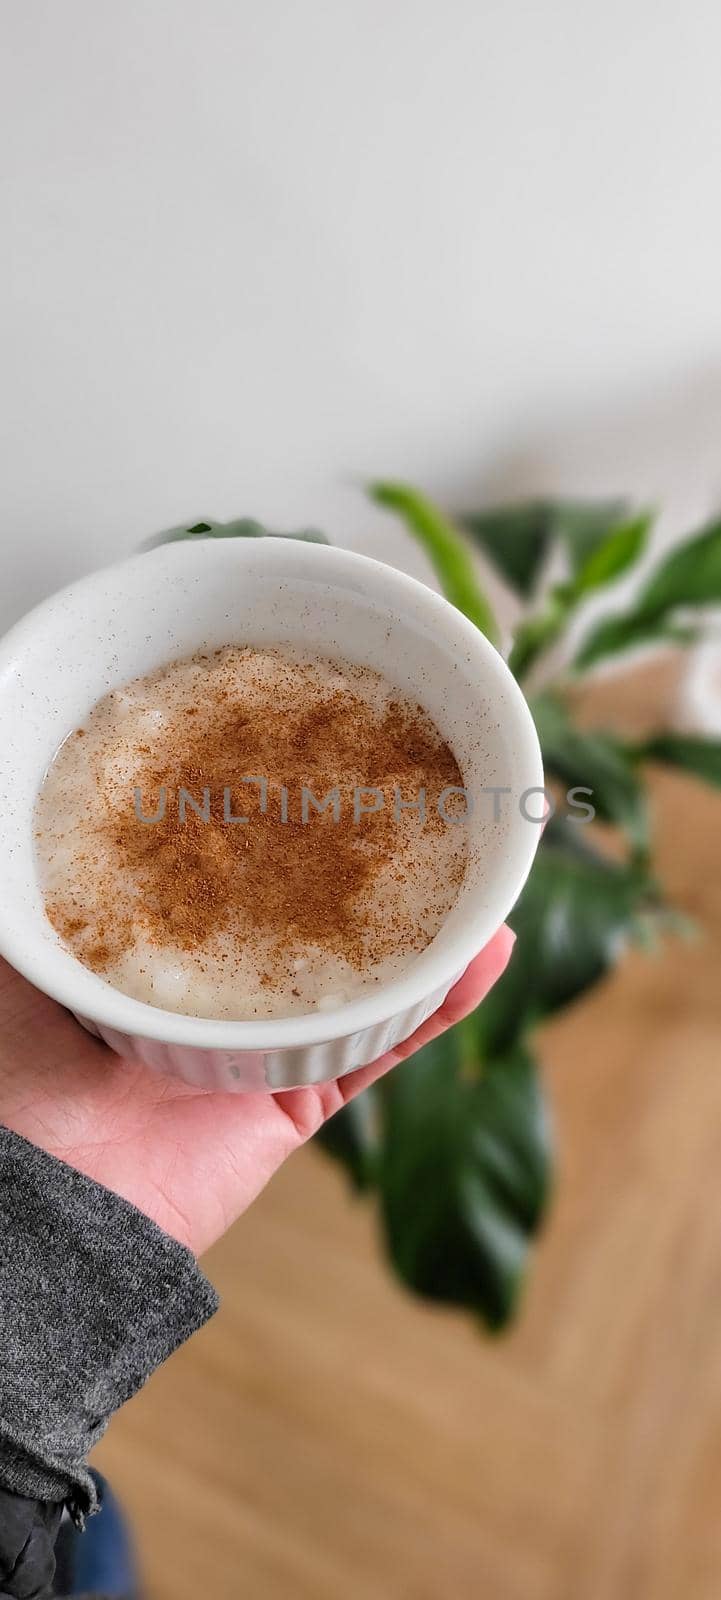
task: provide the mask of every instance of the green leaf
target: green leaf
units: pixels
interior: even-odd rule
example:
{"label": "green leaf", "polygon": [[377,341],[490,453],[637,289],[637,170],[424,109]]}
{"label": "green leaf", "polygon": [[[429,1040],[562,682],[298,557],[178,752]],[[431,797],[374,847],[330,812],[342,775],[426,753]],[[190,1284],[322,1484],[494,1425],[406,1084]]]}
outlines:
{"label": "green leaf", "polygon": [[613,616],[599,622],[585,639],[573,663],[576,670],[586,669],[605,657],[650,644],[684,642],[684,637],[664,619],[645,619],[634,612],[630,615]]}
{"label": "green leaf", "polygon": [[462,538],[454,527],[428,499],[409,486],[393,483],[375,483],[369,487],[369,495],[377,503],[399,514],[413,536],[425,550],[441,583],[446,598],[461,611],[494,643],[498,642],[499,630],[491,607],[480,587],[471,556]]}
{"label": "green leaf", "polygon": [[612,581],[635,562],[641,553],[653,519],[651,513],[643,513],[608,529],[608,517],[613,509],[609,507],[592,518],[589,510],[582,516],[571,507],[554,507],[553,537],[565,536],[574,575],[571,581],[552,587],[540,611],[522,620],[516,630],[508,664],[519,680],[527,674],[539,655],[546,650],[562,635],[575,609],[588,593]]}
{"label": "green leaf", "polygon": [[237,537],[253,538],[268,537],[283,537],[326,544],[330,541],[318,530],[310,528],[288,533],[282,533],[268,528],[253,519],[247,518],[239,518],[226,523],[221,523],[209,520],[201,521],[190,526],[183,525],[173,529],[164,534],[160,542],[173,542],[209,538],[221,539]]}
{"label": "green leaf", "polygon": [[697,535],[673,550],[660,565],[643,592],[637,610],[645,617],[659,617],[676,608],[702,606],[721,602],[721,519],[716,519]]}
{"label": "green leaf", "polygon": [[476,1014],[487,1052],[494,1055],[511,1047],[535,1022],[568,1004],[598,982],[614,966],[629,943],[640,935],[645,919],[658,903],[656,887],[641,865],[612,862],[589,844],[583,823],[555,818],[549,822],[524,891],[508,920],[518,937],[510,965]]}
{"label": "green leaf", "polygon": [[598,545],[587,555],[578,572],[575,587],[575,596],[580,597],[616,579],[638,560],[645,546],[654,519],[652,512],[645,512],[626,521],[610,531]]}
{"label": "green leaf", "polygon": [[561,501],[553,504],[553,537],[561,540],[567,550],[573,576],[577,578],[596,551],[604,545],[610,534],[627,520],[627,505],[621,498],[606,502],[583,502]]}
{"label": "green leaf", "polygon": [[572,573],[576,575],[624,514],[624,501],[582,502],[542,500],[490,508],[463,516],[462,524],[487,553],[505,579],[525,598],[530,598],[552,548],[557,541],[562,541],[569,555]]}
{"label": "green leaf", "polygon": [[569,613],[569,604],[566,588],[552,591],[541,611],[522,620],[515,630],[513,642],[508,660],[509,669],[519,681],[525,677],[539,655],[559,638],[566,624]]}
{"label": "green leaf", "polygon": [[531,706],[543,753],[545,772],[558,780],[569,790],[578,787],[592,789],[590,800],[598,816],[622,828],[636,851],[646,850],[648,844],[648,819],[644,784],[637,770],[634,758],[635,754],[611,733],[600,731],[582,732],[572,721],[564,704],[550,693],[535,698]]}
{"label": "green leaf", "polygon": [[492,507],[477,513],[466,514],[460,520],[462,525],[482,548],[508,583],[526,598],[530,597],[549,551],[551,534],[547,503],[539,501],[516,505]]}
{"label": "green leaf", "polygon": [[583,642],[574,663],[576,669],[585,669],[604,657],[651,642],[670,640],[681,643],[688,642],[689,630],[676,628],[673,614],[681,609],[696,608],[721,603],[721,520],[715,520],[699,534],[670,552],[642,591],[630,614],[605,619],[598,623]]}
{"label": "green leaf", "polygon": [[341,1163],[355,1188],[360,1191],[368,1188],[376,1181],[380,1150],[380,1115],[378,1086],[372,1086],[351,1101],[331,1118],[318,1132],[316,1139],[327,1153]]}
{"label": "green leaf", "polygon": [[218,537],[223,525],[215,519],[203,519],[191,525],[183,524],[164,530],[160,533],[152,536],[151,545],[157,545],[209,536]]}
{"label": "green leaf", "polygon": [[502,1059],[476,1063],[475,1071],[469,1071],[462,1024],[426,1047],[384,1081],[384,1144],[379,1176],[385,1236],[392,1261],[403,1280],[420,1295],[473,1309],[494,1329],[508,1321],[516,1305],[530,1245],[544,1212],[550,1182],[551,1144],[547,1111],[532,1059],[520,1045]]}
{"label": "green leaf", "polygon": [[706,738],[700,736],[665,733],[657,735],[636,748],[640,757],[679,768],[713,785],[721,786],[721,739]]}

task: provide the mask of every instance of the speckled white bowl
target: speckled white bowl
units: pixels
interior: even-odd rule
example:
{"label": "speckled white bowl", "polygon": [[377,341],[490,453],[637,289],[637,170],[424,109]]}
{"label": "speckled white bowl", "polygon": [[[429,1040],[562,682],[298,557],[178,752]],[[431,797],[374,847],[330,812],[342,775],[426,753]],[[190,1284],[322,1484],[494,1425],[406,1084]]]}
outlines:
{"label": "speckled white bowl", "polygon": [[[501,657],[467,619],[435,593],[399,572],[346,550],[287,540],[211,540],[167,545],[83,579],[36,608],[0,642],[0,789],[4,866],[0,914],[0,951],[26,978],[70,1009],[117,1052],[207,1088],[271,1090],[335,1078],[365,1064],[406,1037],[440,1004],[453,983],[502,923],[521,890],[531,865],[541,829],[522,815],[519,797],[544,783],[538,739],[527,705]],[[35,799],[46,770],[60,744],[105,692],[174,659],[232,642],[301,646],[371,666],[423,704],[451,745],[476,804],[468,826],[471,863],[462,892],[440,933],[399,979],[335,1010],[257,1022],[210,1021],[172,1013],[129,998],[89,971],[64,949],[44,913],[34,858],[32,823]],[[494,822],[492,798],[480,792],[493,786],[509,789]],[[527,807],[541,814],[538,800]]]}

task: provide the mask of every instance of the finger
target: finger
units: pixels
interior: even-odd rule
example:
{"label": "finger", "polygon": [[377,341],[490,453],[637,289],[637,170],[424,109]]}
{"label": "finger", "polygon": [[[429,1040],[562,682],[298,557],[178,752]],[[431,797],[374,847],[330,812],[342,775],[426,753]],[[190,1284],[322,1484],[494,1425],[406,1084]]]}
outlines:
{"label": "finger", "polygon": [[411,1055],[475,1010],[504,972],[510,959],[516,936],[507,925],[503,925],[485,948],[471,963],[438,1010],[429,1018],[407,1039],[385,1054],[375,1062],[348,1075],[338,1084],[345,1104],[397,1064]]}

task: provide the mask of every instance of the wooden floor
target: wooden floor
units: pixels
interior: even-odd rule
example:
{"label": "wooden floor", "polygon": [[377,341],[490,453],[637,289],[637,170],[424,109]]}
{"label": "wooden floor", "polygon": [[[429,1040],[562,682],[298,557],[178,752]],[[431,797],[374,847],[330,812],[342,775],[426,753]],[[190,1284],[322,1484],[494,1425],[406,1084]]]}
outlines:
{"label": "wooden floor", "polygon": [[[224,1299],[221,1313],[116,1419],[95,1460],[111,1474],[133,1517],[153,1600],[503,1600],[717,1600],[721,1593],[721,800],[680,778],[665,775],[655,783],[663,873],[671,893],[705,930],[693,948],[676,942],[658,959],[632,953],[619,976],[543,1032],[542,1055],[557,1114],[561,1169],[555,1207],[537,1259],[521,1321],[510,1337],[491,1342],[460,1316],[426,1308],[396,1288],[380,1259],[370,1213],[349,1198],[337,1171],[312,1149],[298,1156],[206,1263]],[[659,693],[659,673],[645,673],[626,698],[629,724],[641,726]],[[618,702],[614,685],[598,692],[596,709]]]}

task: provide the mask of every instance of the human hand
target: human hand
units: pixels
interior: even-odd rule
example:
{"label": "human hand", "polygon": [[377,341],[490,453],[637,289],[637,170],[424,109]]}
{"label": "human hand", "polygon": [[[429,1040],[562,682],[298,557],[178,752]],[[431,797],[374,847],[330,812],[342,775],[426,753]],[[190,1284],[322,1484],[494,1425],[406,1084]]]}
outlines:
{"label": "human hand", "polygon": [[372,1064],[335,1081],[277,1093],[234,1094],[205,1091],[120,1058],[80,1028],[69,1013],[37,990],[0,959],[0,1123],[132,1203],[197,1255],[207,1249],[254,1200],[283,1161],[340,1108],[394,1066],[473,1011],[507,967],[515,936],[504,926],[469,967],[438,1011],[410,1038]]}

